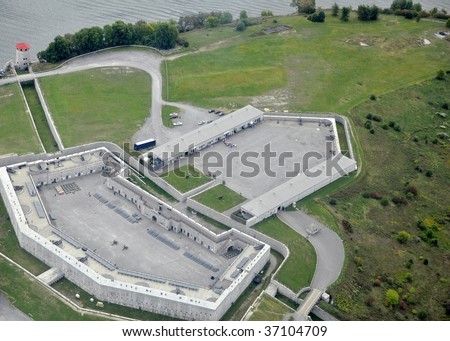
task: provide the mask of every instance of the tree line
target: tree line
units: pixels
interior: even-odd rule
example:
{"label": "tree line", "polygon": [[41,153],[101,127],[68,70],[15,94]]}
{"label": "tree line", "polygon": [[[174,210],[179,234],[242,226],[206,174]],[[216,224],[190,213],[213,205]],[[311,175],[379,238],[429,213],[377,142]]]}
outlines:
{"label": "tree line", "polygon": [[84,28],[73,34],[57,35],[45,50],[38,52],[37,56],[40,61],[45,61],[53,63],[69,59],[73,57],[105,48],[126,45],[143,45],[165,50],[175,47],[179,40],[179,36],[177,26],[172,22],[166,22],[148,23],[144,21],[139,21],[134,24],[128,23],[118,20],[112,24],[105,25],[103,28],[99,27]]}

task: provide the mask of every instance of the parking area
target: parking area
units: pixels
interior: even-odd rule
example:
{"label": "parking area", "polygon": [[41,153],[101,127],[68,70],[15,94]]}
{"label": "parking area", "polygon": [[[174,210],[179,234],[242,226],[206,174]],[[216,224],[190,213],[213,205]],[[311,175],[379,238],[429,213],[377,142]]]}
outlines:
{"label": "parking area", "polygon": [[[40,193],[46,209],[54,216],[53,224],[80,243],[119,268],[128,270],[141,272],[164,278],[180,281],[203,287],[209,287],[213,282],[210,276],[219,277],[232,262],[212,253],[184,235],[169,231],[141,215],[135,206],[127,200],[117,195],[107,188],[104,183],[105,179],[99,174],[95,174],[69,180],[67,183],[75,183],[79,190],[63,195],[58,194],[54,185],[44,186]],[[184,255],[188,253],[220,269],[214,272],[200,265]],[[126,214],[139,218],[137,222],[124,218]],[[60,182],[58,186],[64,186],[66,182]],[[178,249],[169,246],[169,244],[176,245]],[[154,237],[156,232],[160,238]],[[94,262],[89,258],[87,262]]]}
{"label": "parking area", "polygon": [[225,183],[227,187],[248,198],[252,199],[280,185],[290,178],[303,171],[303,167],[309,168],[313,167],[332,155],[334,148],[334,144],[327,144],[332,128],[316,123],[303,123],[301,126],[298,122],[286,121],[266,120],[261,123],[231,136],[227,140],[218,143],[203,151],[194,158],[195,167],[202,170],[206,174],[216,174],[217,179]]}

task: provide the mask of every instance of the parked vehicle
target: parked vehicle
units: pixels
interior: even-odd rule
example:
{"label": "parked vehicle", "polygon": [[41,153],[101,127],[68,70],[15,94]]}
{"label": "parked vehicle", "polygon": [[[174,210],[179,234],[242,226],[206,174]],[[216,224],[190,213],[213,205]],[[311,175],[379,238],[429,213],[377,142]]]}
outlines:
{"label": "parked vehicle", "polygon": [[156,147],[156,140],[154,139],[150,139],[142,141],[134,143],[134,150],[137,151],[154,147],[155,145]]}

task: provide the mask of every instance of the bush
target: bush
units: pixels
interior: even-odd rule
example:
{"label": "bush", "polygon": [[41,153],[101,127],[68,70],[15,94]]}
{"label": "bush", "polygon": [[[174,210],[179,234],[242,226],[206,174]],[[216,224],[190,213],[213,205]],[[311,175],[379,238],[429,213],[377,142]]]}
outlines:
{"label": "bush", "polygon": [[372,113],[368,113],[366,116],[367,119],[370,120],[373,118],[373,114]]}
{"label": "bush", "polygon": [[367,199],[371,198],[371,194],[369,192],[365,192],[362,194],[363,198]]}
{"label": "bush", "polygon": [[411,235],[407,232],[403,230],[403,231],[398,232],[397,237],[397,241],[402,244],[406,244],[411,238]]}
{"label": "bush", "polygon": [[407,200],[404,196],[398,195],[395,196],[391,199],[394,204],[398,206],[402,205],[406,205],[407,204]]}
{"label": "bush", "polygon": [[364,125],[365,128],[367,129],[371,129],[372,127],[372,122],[370,121],[366,121]]}
{"label": "bush", "polygon": [[348,220],[343,220],[342,223],[343,228],[348,232],[351,233],[353,233],[353,228],[351,224]]}
{"label": "bush", "polygon": [[334,3],[332,7],[332,15],[333,17],[337,17],[339,13],[339,5],[336,3]]}
{"label": "bush", "polygon": [[421,310],[420,312],[419,310],[418,317],[419,319],[423,321],[427,319],[428,317],[428,312],[427,312],[423,310]]}
{"label": "bush", "polygon": [[325,20],[326,15],[325,15],[324,11],[318,11],[320,12],[316,12],[310,15],[309,15],[307,19],[312,22],[324,22]]}
{"label": "bush", "polygon": [[385,207],[389,205],[389,200],[387,198],[383,198],[383,200],[382,198],[380,202],[381,204],[381,205]]}
{"label": "bush", "polygon": [[333,206],[337,205],[337,200],[333,198],[334,199],[330,199],[329,204]]}
{"label": "bush", "polygon": [[396,124],[394,121],[391,121],[388,123],[389,127],[394,128]]}
{"label": "bush", "polygon": [[401,129],[400,125],[397,124],[393,127],[395,131],[400,132],[401,130]]}
{"label": "bush", "polygon": [[378,20],[378,18],[380,10],[377,6],[373,5],[374,6],[363,5],[359,5],[357,10],[358,18],[359,20],[364,21],[374,21]]}
{"label": "bush", "polygon": [[383,130],[388,130],[389,126],[387,124],[383,124],[382,127]]}
{"label": "bush", "polygon": [[377,200],[381,200],[382,198],[382,196],[377,192],[371,192],[370,194],[370,198]]}
{"label": "bush", "polygon": [[391,15],[395,12],[391,9],[389,8],[386,8],[382,9],[381,13],[387,15]]}
{"label": "bush", "polygon": [[447,102],[442,104],[442,109],[448,110],[449,109],[449,105]]}
{"label": "bush", "polygon": [[372,121],[381,122],[382,120],[382,118],[380,116],[376,115],[374,115],[372,119],[374,120]]}
{"label": "bush", "polygon": [[377,96],[373,94],[371,96],[370,94],[370,99],[374,101],[375,101],[377,100]]}
{"label": "bush", "polygon": [[437,73],[436,78],[438,80],[444,80],[445,78],[445,72],[443,70],[439,70]]}
{"label": "bush", "polygon": [[242,31],[241,32],[246,30],[246,26],[247,27],[244,22],[240,21],[236,27],[237,32],[238,31]]}
{"label": "bush", "polygon": [[399,302],[399,296],[398,292],[393,289],[389,289],[386,293],[386,304],[391,307],[392,307],[396,306]]}
{"label": "bush", "polygon": [[407,19],[412,19],[418,16],[418,13],[416,11],[412,10],[407,10],[406,12],[405,10],[404,17]]}
{"label": "bush", "polygon": [[405,189],[405,193],[410,193],[415,197],[417,197],[419,193],[417,187],[413,185],[408,185]]}
{"label": "bush", "polygon": [[247,12],[244,10],[243,9],[240,13],[240,19],[247,19],[248,17]]}
{"label": "bush", "polygon": [[371,306],[372,306],[375,300],[373,296],[370,295],[366,298],[365,303],[366,305],[370,307]]}
{"label": "bush", "polygon": [[343,7],[341,13],[341,18],[339,18],[343,21],[348,21],[349,19],[351,8],[349,7]]}
{"label": "bush", "polygon": [[269,17],[273,16],[273,12],[270,10],[264,10],[261,12],[261,16],[264,17]]}
{"label": "bush", "polygon": [[433,172],[429,170],[429,171],[426,172],[425,175],[430,178],[433,176]]}
{"label": "bush", "polygon": [[375,134],[375,130],[374,129],[370,129],[370,133],[373,134]]}

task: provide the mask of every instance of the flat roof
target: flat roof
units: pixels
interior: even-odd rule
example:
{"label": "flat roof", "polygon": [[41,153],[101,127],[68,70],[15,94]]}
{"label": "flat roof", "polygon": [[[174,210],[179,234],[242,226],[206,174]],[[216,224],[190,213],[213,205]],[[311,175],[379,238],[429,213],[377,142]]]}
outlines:
{"label": "flat roof", "polygon": [[248,105],[211,123],[202,126],[195,130],[183,135],[176,139],[161,145],[153,149],[150,153],[161,159],[165,156],[171,156],[175,146],[178,145],[179,152],[183,152],[189,150],[191,146],[199,146],[211,140],[220,135],[232,130],[242,124],[257,118],[263,115],[262,111],[250,105]]}
{"label": "flat roof", "polygon": [[[302,173],[292,178],[288,181],[250,201],[240,207],[242,210],[255,216],[259,216],[277,208],[302,193],[310,194],[314,192],[316,187],[326,182],[328,184],[338,179],[344,175],[338,171],[343,170],[347,174],[356,169],[356,161],[340,154],[336,158],[340,157],[336,162],[340,168],[332,167],[327,168],[327,162],[332,164],[336,161],[327,160],[308,170],[307,174]],[[314,176],[310,174],[319,171],[320,175]],[[311,188],[312,191],[308,192]]]}

